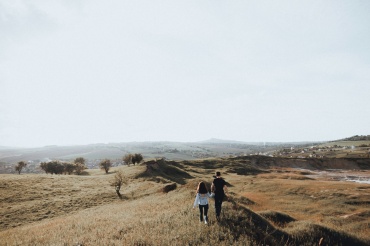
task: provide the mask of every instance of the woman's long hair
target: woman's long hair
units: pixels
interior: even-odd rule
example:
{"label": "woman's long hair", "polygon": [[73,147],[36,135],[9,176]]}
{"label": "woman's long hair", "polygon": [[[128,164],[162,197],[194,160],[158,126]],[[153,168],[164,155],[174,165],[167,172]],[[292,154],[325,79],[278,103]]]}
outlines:
{"label": "woman's long hair", "polygon": [[208,192],[208,190],[204,182],[200,182],[198,185],[197,189],[197,193],[203,194],[207,194]]}

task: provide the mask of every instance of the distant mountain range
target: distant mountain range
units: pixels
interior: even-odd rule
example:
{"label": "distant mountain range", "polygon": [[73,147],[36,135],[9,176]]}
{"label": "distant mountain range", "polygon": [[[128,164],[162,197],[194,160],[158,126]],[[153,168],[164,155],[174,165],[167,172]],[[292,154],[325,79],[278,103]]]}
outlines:
{"label": "distant mountain range", "polygon": [[232,140],[226,140],[214,138],[211,138],[211,139],[200,141],[198,142],[201,143],[233,143],[246,144],[247,142],[238,141]]}

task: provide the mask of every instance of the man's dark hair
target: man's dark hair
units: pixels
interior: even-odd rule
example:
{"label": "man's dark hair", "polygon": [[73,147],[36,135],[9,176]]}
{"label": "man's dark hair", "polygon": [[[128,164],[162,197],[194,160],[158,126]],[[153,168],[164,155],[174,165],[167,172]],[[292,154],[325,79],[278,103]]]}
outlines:
{"label": "man's dark hair", "polygon": [[216,173],[216,176],[221,176],[221,174],[218,170]]}

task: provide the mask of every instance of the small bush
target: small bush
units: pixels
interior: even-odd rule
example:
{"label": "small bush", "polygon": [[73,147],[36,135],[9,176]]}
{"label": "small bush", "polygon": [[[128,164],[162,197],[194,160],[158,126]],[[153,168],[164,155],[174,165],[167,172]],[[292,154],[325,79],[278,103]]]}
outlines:
{"label": "small bush", "polygon": [[177,184],[176,183],[172,183],[172,184],[167,185],[162,188],[162,192],[167,193],[171,191],[176,189],[177,188]]}

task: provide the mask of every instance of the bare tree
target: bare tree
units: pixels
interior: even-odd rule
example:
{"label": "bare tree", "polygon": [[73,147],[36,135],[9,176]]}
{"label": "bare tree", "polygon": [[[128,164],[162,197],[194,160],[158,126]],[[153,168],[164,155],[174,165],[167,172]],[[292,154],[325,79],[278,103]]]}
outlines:
{"label": "bare tree", "polygon": [[120,171],[117,171],[114,177],[114,179],[111,185],[115,187],[116,192],[120,199],[122,199],[122,195],[120,194],[120,190],[122,185],[127,183],[126,178],[122,170],[118,170]]}
{"label": "bare tree", "polygon": [[20,174],[22,170],[26,165],[27,167],[27,163],[24,161],[19,161],[15,167],[15,170],[18,171],[19,175]]}

